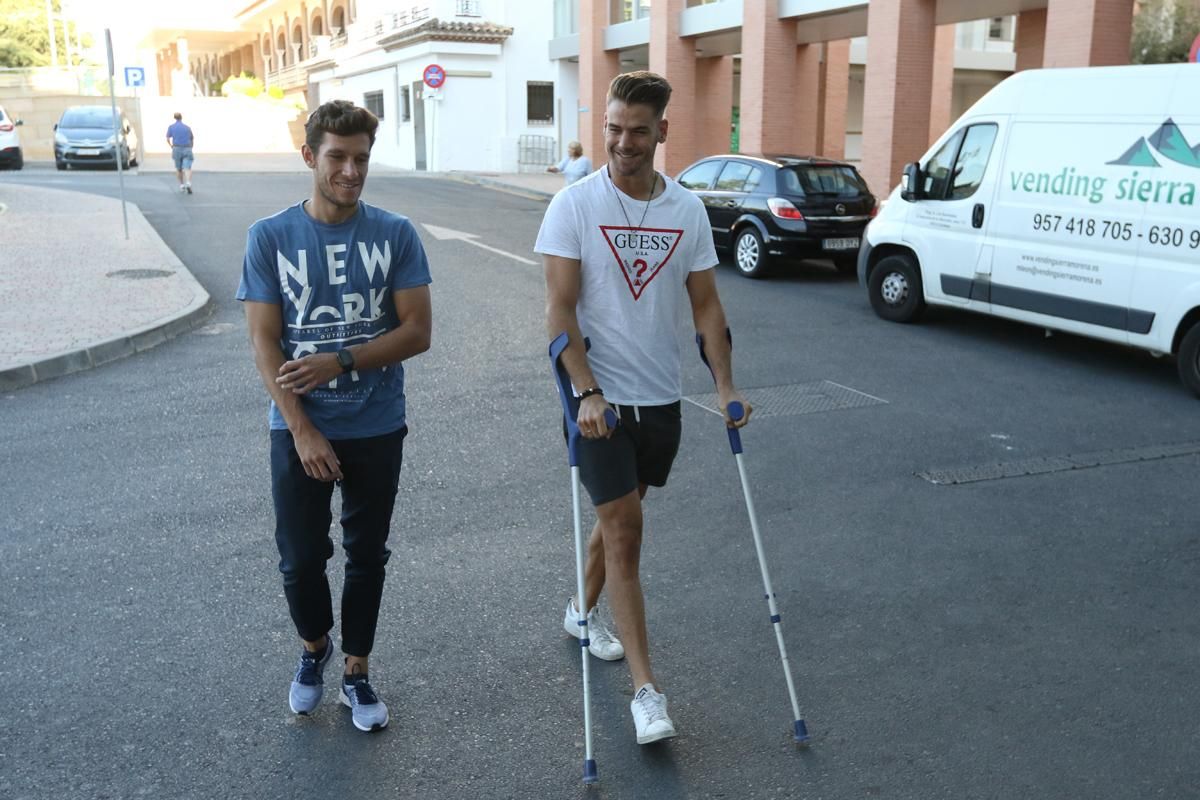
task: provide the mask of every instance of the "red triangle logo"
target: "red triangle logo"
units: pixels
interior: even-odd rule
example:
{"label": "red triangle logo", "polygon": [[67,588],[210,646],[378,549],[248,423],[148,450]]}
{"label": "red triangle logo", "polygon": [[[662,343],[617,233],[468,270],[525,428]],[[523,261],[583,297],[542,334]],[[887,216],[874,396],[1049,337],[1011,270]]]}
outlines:
{"label": "red triangle logo", "polygon": [[649,284],[673,256],[683,235],[683,229],[658,229],[600,225],[600,229],[614,256],[634,299],[638,300]]}

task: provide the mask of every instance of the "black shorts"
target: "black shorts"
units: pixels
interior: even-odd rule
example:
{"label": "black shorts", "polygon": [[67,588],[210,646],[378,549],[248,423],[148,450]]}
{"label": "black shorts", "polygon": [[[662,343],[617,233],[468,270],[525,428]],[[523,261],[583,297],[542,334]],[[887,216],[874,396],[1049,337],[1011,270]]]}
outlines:
{"label": "black shorts", "polygon": [[657,488],[665,485],[674,459],[678,451],[681,435],[681,405],[678,401],[662,406],[614,406],[620,417],[620,423],[609,439],[579,439],[578,456],[581,480],[595,506],[616,500],[637,489],[640,482]]}

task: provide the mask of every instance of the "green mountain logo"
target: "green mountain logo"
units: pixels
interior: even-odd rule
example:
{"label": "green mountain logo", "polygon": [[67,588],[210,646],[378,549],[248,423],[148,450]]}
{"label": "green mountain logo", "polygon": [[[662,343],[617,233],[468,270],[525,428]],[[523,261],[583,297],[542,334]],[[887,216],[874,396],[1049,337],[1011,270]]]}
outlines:
{"label": "green mountain logo", "polygon": [[1111,165],[1120,165],[1144,167],[1156,167],[1161,165],[1155,155],[1188,167],[1200,168],[1200,144],[1193,147],[1173,120],[1169,118],[1148,137],[1142,137],[1118,158],[1107,163]]}
{"label": "green mountain logo", "polygon": [[1117,159],[1106,163],[1110,165],[1119,165],[1145,167],[1159,167],[1158,163],[1155,159],[1145,137],[1139,137],[1138,141]]}

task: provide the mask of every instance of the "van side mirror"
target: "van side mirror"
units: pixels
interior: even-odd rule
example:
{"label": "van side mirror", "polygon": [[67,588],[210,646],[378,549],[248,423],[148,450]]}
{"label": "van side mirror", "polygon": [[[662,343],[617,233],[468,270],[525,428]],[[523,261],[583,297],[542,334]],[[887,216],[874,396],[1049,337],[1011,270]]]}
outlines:
{"label": "van side mirror", "polygon": [[911,202],[921,199],[922,195],[922,191],[923,176],[918,163],[913,162],[905,165],[902,176],[901,183],[901,198],[906,201]]}
{"label": "van side mirror", "polygon": [[59,126],[58,123],[55,123],[53,126],[53,130],[56,132]]}

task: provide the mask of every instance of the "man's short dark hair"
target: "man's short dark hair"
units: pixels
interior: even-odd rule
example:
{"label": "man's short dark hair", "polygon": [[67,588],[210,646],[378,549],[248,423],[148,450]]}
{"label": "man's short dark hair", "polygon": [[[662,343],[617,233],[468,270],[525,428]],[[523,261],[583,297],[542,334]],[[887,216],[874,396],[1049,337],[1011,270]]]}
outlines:
{"label": "man's short dark hair", "polygon": [[647,71],[634,71],[616,76],[610,84],[606,101],[621,101],[628,105],[639,104],[649,105],[660,119],[663,116],[671,95],[672,89],[666,79],[655,73]]}
{"label": "man's short dark hair", "polygon": [[334,100],[321,105],[310,115],[305,125],[306,143],[313,152],[317,152],[327,132],[340,136],[351,136],[363,133],[368,134],[371,146],[373,146],[378,125],[378,119],[373,113],[346,100]]}
{"label": "man's short dark hair", "polygon": [[181,121],[183,115],[179,112],[175,112],[173,116],[175,120],[180,121]]}

